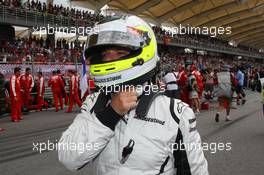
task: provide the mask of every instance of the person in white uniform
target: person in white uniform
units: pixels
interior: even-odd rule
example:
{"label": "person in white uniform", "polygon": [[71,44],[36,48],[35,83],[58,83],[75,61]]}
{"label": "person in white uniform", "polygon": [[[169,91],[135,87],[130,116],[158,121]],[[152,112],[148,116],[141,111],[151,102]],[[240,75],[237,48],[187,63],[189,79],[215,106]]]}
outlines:
{"label": "person in white uniform", "polygon": [[[157,44],[154,33],[149,25],[141,19],[135,16],[124,16],[122,17],[103,21],[98,24],[99,32],[91,35],[85,53],[86,57],[91,63],[91,73],[97,86],[101,88],[99,92],[89,95],[83,104],[81,111],[70,126],[62,135],[58,144],[58,154],[59,160],[68,170],[78,170],[88,163],[89,167],[89,175],[151,175],[155,174],[172,175],[176,173],[179,175],[208,175],[208,165],[203,153],[202,149],[196,149],[201,143],[200,136],[196,128],[196,119],[192,110],[188,105],[177,99],[170,98],[160,92],[156,92],[155,85],[150,84],[150,81],[155,74],[156,70],[156,65],[159,59],[157,52]],[[112,86],[121,87],[129,84],[129,88],[118,91]],[[139,86],[148,87],[144,90],[139,90]],[[197,145],[191,150],[190,145]],[[150,93],[146,93],[147,89],[151,89]]]}
{"label": "person in white uniform", "polygon": [[165,76],[163,77],[164,81],[166,84],[166,89],[169,96],[175,98],[180,99],[180,92],[177,82],[177,75],[174,71],[173,69],[170,71],[166,72]]}

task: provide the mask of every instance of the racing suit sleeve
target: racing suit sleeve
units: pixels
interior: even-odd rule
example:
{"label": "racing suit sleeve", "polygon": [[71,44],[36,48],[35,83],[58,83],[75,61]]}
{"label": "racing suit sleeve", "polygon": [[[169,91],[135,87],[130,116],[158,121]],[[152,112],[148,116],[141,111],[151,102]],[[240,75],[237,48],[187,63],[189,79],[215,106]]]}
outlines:
{"label": "racing suit sleeve", "polygon": [[30,93],[31,91],[34,86],[34,80],[33,76],[30,75],[31,79],[31,80]]}
{"label": "racing suit sleeve", "polygon": [[[63,133],[59,143],[58,155],[60,163],[64,164],[67,169],[72,170],[77,170],[84,165],[92,160],[97,156],[98,156],[103,149],[108,143],[110,139],[114,136],[114,127],[117,123],[119,121],[118,117],[110,105],[104,109],[101,113],[96,116],[94,112],[90,113],[90,107],[93,106],[93,103],[89,97],[93,96],[94,94],[88,96],[81,109],[81,113],[77,115],[75,119],[68,129]],[[71,145],[75,145],[75,149],[71,149]]]}
{"label": "racing suit sleeve", "polygon": [[[177,169],[177,175],[209,175],[207,162],[203,153],[200,135],[199,134],[196,127],[196,119],[194,114],[191,108],[187,107],[183,110],[183,111],[182,115],[180,119],[176,143],[177,144],[181,146],[181,149],[177,149],[175,153],[174,152],[175,162],[175,166]],[[184,149],[182,149],[182,146],[184,146]]]}
{"label": "racing suit sleeve", "polygon": [[72,92],[73,93],[74,93],[75,81],[75,76],[72,76],[71,78]]}
{"label": "racing suit sleeve", "polygon": [[40,83],[39,87],[40,85],[39,90],[39,95],[42,96],[42,91],[44,84],[44,78],[42,76],[40,79]]}
{"label": "racing suit sleeve", "polygon": [[24,77],[23,79],[24,75],[20,75],[19,82],[20,82],[21,90],[22,92],[24,89],[24,79],[23,81]]}
{"label": "racing suit sleeve", "polygon": [[51,78],[48,80],[48,85],[50,88],[52,83],[51,80],[52,82]]}
{"label": "racing suit sleeve", "polygon": [[16,78],[13,76],[11,79],[11,89],[13,93],[13,94],[16,98],[16,89],[15,91],[16,82],[15,84]]}

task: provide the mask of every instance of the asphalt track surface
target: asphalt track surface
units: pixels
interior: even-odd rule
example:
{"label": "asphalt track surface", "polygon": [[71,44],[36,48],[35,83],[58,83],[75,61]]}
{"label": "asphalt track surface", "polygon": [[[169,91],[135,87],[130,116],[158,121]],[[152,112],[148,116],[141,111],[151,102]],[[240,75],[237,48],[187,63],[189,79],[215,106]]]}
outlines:
{"label": "asphalt track surface", "polygon": [[[231,111],[232,121],[226,123],[224,111],[221,114],[220,123],[214,121],[216,103],[212,103],[211,107],[209,111],[203,111],[197,118],[198,129],[201,135],[204,148],[209,167],[209,171],[211,175],[264,175],[264,118],[262,113],[261,98],[260,94],[247,91],[247,101],[245,105]],[[56,113],[54,110],[50,110],[41,112],[34,112],[26,115],[24,120],[18,123],[11,123],[9,117],[0,118],[0,127],[6,128],[4,132],[0,134],[0,175],[88,175],[87,170],[87,166],[77,172],[72,172],[67,170],[58,162],[57,151],[45,151],[41,153],[35,149],[33,144],[50,142],[56,142],[60,138],[61,134],[69,125],[73,120],[78,112],[78,108],[71,114],[65,113],[61,111]],[[216,149],[215,145],[219,146],[221,149]]]}

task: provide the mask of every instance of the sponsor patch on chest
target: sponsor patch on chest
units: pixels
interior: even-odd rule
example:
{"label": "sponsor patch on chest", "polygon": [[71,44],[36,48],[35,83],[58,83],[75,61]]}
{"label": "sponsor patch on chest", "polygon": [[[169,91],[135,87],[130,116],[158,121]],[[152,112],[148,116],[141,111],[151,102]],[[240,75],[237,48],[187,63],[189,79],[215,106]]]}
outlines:
{"label": "sponsor patch on chest", "polygon": [[140,120],[148,122],[155,123],[162,125],[166,124],[164,123],[166,122],[155,118],[143,117],[136,117],[136,116],[133,118]]}

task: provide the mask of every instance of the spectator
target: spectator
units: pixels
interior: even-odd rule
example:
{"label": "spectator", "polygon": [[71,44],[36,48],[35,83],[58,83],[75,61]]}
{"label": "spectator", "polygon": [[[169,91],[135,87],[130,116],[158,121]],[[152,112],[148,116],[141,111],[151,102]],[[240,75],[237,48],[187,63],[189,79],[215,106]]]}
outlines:
{"label": "spectator", "polygon": [[17,66],[14,70],[14,74],[10,79],[10,88],[11,106],[11,118],[13,122],[18,122],[24,118],[21,115],[22,102],[21,93],[20,80],[19,82],[20,72],[21,69],[18,67]]}
{"label": "spectator", "polygon": [[41,71],[39,72],[38,73],[37,91],[37,97],[38,95],[37,99],[38,97],[37,101],[38,99],[37,109],[40,111],[42,111],[42,108],[43,104],[46,108],[47,111],[48,107],[48,103],[44,100],[45,87],[45,83],[43,75]]}
{"label": "spectator", "polygon": [[58,77],[57,71],[53,71],[52,74],[52,75],[48,83],[48,86],[51,87],[53,95],[55,108],[56,108],[56,112],[60,111],[59,110],[59,102],[60,104],[61,110],[63,110],[63,100],[62,96],[61,87],[65,86],[64,85],[63,81],[59,75]]}
{"label": "spectator", "polygon": [[34,86],[34,79],[32,75],[31,74],[31,70],[28,66],[28,68],[26,68],[25,74],[21,75],[20,78],[20,83],[22,91],[23,106],[26,107],[27,111],[29,111],[30,107],[31,96],[30,94],[32,90],[32,89]]}
{"label": "spectator", "polygon": [[220,72],[217,73],[217,87],[215,93],[218,98],[219,105],[218,108],[215,118],[215,122],[219,122],[220,112],[222,109],[226,109],[226,121],[231,121],[230,113],[232,98],[232,94],[233,94],[232,90],[232,86],[236,86],[235,79],[235,78],[231,73],[228,67],[227,66],[223,67],[222,67]]}
{"label": "spectator", "polygon": [[199,91],[196,79],[194,75],[192,73],[190,69],[187,69],[188,79],[189,94],[189,98],[191,101],[191,106],[194,110],[196,114],[199,114],[200,112],[200,105],[198,93]]}
{"label": "spectator", "polygon": [[241,67],[237,67],[236,80],[237,78],[238,84],[236,89],[237,97],[237,105],[240,105],[240,99],[242,99],[242,104],[245,104],[246,101],[245,96],[246,96],[243,90],[244,84],[244,74],[241,70]]}
{"label": "spectator", "polygon": [[169,70],[171,71],[166,72],[165,77],[164,75],[164,80],[166,84],[166,90],[168,91],[166,91],[169,97],[180,99],[180,93],[177,83],[177,76],[174,69]]}

